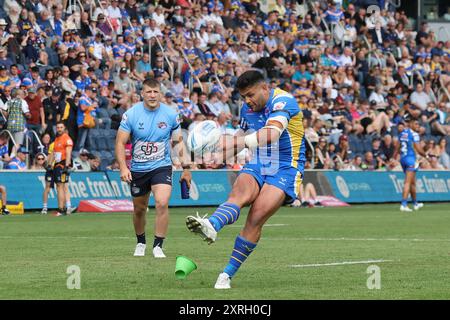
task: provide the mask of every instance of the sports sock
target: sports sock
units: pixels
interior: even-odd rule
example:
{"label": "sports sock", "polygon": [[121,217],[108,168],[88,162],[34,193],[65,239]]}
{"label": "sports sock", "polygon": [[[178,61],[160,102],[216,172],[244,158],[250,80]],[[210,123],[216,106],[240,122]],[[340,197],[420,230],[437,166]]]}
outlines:
{"label": "sports sock", "polygon": [[139,243],[146,244],[145,231],[144,233],[140,235],[136,234],[137,239],[137,243]]}
{"label": "sports sock", "polygon": [[48,208],[47,203],[43,203],[43,209],[47,210]]}
{"label": "sports sock", "polygon": [[417,205],[418,203],[418,201],[417,200],[413,200],[413,205]]}
{"label": "sports sock", "polygon": [[249,241],[241,236],[237,236],[231,256],[228,264],[223,271],[228,274],[231,279],[238,270],[241,265],[247,258],[254,249],[257,244]]}
{"label": "sports sock", "polygon": [[153,248],[157,246],[160,246],[158,247],[162,248],[164,239],[166,238],[162,237],[159,237],[155,235],[154,239]]}
{"label": "sports sock", "polygon": [[71,208],[71,201],[66,201],[66,206],[67,208]]}
{"label": "sports sock", "polygon": [[216,231],[221,230],[225,225],[232,224],[239,218],[240,210],[239,206],[235,204],[231,203],[222,203],[216,210],[208,219],[211,223]]}
{"label": "sports sock", "polygon": [[402,199],[401,204],[403,206],[407,206],[407,199]]}

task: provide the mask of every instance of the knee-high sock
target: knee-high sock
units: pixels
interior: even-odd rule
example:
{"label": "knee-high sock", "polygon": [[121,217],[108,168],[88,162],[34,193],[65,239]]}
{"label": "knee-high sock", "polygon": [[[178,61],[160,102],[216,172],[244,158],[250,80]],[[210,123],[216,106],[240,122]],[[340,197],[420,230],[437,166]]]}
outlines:
{"label": "knee-high sock", "polygon": [[240,207],[235,204],[226,202],[220,205],[216,210],[208,219],[211,223],[216,231],[218,231],[226,225],[234,223],[239,218],[240,212]]}
{"label": "knee-high sock", "polygon": [[236,273],[241,265],[247,258],[255,248],[257,244],[249,241],[241,236],[238,236],[235,241],[234,248],[231,255],[228,265],[225,267],[224,272],[228,274],[231,278]]}

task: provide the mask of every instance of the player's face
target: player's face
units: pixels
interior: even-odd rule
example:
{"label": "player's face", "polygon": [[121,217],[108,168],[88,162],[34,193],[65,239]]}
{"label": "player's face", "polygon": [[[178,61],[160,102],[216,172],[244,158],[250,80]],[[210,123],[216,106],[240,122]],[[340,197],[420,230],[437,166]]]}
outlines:
{"label": "player's face", "polygon": [[63,124],[59,124],[56,126],[56,130],[58,135],[62,135],[63,134],[65,130],[65,126]]}
{"label": "player's face", "polygon": [[412,130],[415,130],[413,131],[418,132],[420,127],[419,122],[417,121],[412,121],[410,124]]}
{"label": "player's face", "polygon": [[261,111],[265,106],[269,98],[270,90],[269,86],[265,83],[260,83],[244,89],[240,91],[240,94],[244,100],[247,105],[254,111]]}
{"label": "player's face", "polygon": [[142,92],[143,97],[145,106],[151,109],[157,108],[159,105],[161,97],[160,88],[156,87],[154,87],[144,86]]}

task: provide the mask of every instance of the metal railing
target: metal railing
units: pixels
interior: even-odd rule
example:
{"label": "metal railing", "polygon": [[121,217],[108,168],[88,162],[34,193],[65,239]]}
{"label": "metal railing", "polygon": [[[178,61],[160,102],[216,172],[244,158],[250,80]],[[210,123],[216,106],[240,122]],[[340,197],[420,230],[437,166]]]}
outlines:
{"label": "metal railing", "polygon": [[316,7],[315,8],[314,3],[317,1],[307,0],[307,4],[313,9],[316,15],[316,16],[320,17],[321,21],[324,25],[328,33],[329,32],[331,34],[330,28],[329,28],[328,24],[325,19],[323,19]]}
{"label": "metal railing", "polygon": [[442,96],[444,93],[447,97],[447,99],[450,103],[450,95],[448,91],[443,82],[442,78],[439,78],[439,81],[440,87],[438,91],[438,99],[440,103],[442,100]]}
{"label": "metal railing", "polygon": [[[194,74],[194,70],[186,54],[182,48],[181,47],[180,51],[182,54],[184,59],[188,65],[188,67],[191,73],[191,79],[193,78],[196,80],[200,87],[200,89],[203,93],[203,90],[204,92],[202,84],[199,78]],[[190,88],[190,91],[192,91],[192,88]],[[190,85],[191,85],[193,86],[194,85],[190,83]]]}
{"label": "metal railing", "polygon": [[309,140],[305,135],[304,137],[306,142],[310,148],[311,150],[311,156],[312,154],[311,161],[311,169],[314,169],[315,163],[315,149],[311,142]]}
{"label": "metal railing", "polygon": [[380,69],[382,65],[381,60],[375,50],[372,49],[372,47],[367,38],[365,35],[362,35],[362,37],[367,46],[369,51],[368,54],[368,59],[369,69],[371,66],[371,54],[373,54],[378,62],[380,67]]}
{"label": "metal railing", "polygon": [[[27,129],[25,133],[25,146],[28,151],[29,149],[29,134],[31,133],[32,136],[34,136],[39,145],[40,148],[43,152],[44,147],[40,139],[38,134],[33,130],[31,130]],[[29,167],[29,155],[28,153],[26,160],[27,168]]]}
{"label": "metal railing", "polygon": [[[112,24],[109,19],[109,16],[105,14],[105,18],[108,23],[108,24],[110,27],[113,35],[116,35],[116,33],[112,25]],[[97,2],[102,11],[105,12],[105,9],[101,3],[100,0],[94,0],[94,7],[96,2]],[[91,18],[92,16],[92,2],[90,2]],[[128,16],[127,18],[129,19]],[[131,22],[130,25],[131,27]]]}
{"label": "metal railing", "polygon": [[[155,38],[157,43],[160,48],[164,58],[169,68],[170,78],[172,82],[173,80],[174,73],[174,69],[173,65],[166,54],[164,48],[161,43],[157,36],[153,36],[149,38],[149,47],[151,47],[151,39],[154,38]],[[151,50],[150,48],[150,52],[151,54]],[[151,64],[151,59],[150,62]]]}
{"label": "metal railing", "polygon": [[413,69],[411,73],[410,79],[410,83],[412,87],[413,86],[414,80],[414,75],[417,75],[417,77],[423,86],[425,83],[425,81],[422,75],[418,70],[414,69]]}

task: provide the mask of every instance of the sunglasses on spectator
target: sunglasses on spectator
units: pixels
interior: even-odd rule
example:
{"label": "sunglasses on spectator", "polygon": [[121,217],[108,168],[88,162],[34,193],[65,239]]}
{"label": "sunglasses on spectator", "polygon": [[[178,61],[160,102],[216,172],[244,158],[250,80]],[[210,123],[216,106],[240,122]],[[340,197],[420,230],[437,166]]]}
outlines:
{"label": "sunglasses on spectator", "polygon": [[38,157],[37,159],[38,161],[42,161],[46,159],[42,157]]}

